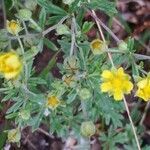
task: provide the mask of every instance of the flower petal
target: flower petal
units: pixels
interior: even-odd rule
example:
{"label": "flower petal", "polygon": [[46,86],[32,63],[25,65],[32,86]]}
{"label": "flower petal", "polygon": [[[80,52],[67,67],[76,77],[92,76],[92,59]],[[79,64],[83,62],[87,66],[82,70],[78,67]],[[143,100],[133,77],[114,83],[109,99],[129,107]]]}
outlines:
{"label": "flower petal", "polygon": [[118,90],[116,91],[115,91],[113,95],[114,95],[114,99],[117,101],[119,101],[123,99],[123,95],[124,96],[122,91]]}
{"label": "flower petal", "polygon": [[133,86],[132,82],[128,81],[125,81],[124,84],[124,93],[126,93],[126,94],[130,93],[133,88]]}
{"label": "flower petal", "polygon": [[102,92],[107,92],[111,90],[111,83],[109,82],[104,82],[106,83],[102,83],[100,87]]}
{"label": "flower petal", "polygon": [[140,88],[144,88],[148,83],[148,82],[147,78],[146,78],[142,80],[137,83],[137,86]]}
{"label": "flower petal", "polygon": [[112,72],[108,70],[104,70],[101,76],[101,77],[105,79],[109,79],[113,77],[113,76]]}

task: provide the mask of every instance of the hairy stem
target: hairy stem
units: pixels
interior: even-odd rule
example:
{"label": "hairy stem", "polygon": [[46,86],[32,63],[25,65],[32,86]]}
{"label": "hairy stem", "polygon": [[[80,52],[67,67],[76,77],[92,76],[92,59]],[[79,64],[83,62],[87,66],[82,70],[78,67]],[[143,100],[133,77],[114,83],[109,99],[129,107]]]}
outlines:
{"label": "hairy stem", "polygon": [[[106,43],[106,42],[103,32],[101,28],[101,26],[98,20],[98,18],[94,10],[92,10],[91,16],[93,17],[97,25],[99,31],[101,35],[103,42]],[[110,52],[107,52],[108,56],[109,59],[113,68],[115,68],[115,65],[114,65],[112,57]],[[107,48],[108,50],[108,47]]]}
{"label": "hairy stem", "polygon": [[144,121],[148,110],[150,106],[150,102],[149,101],[146,105],[145,110],[144,108],[144,113],[140,122],[140,125],[142,125]]}
{"label": "hairy stem", "polygon": [[75,18],[73,16],[72,20],[71,29],[71,33],[72,37],[71,38],[71,42],[70,55],[71,57],[73,55],[75,43]]}
{"label": "hairy stem", "polygon": [[24,55],[24,50],[22,42],[19,36],[17,34],[17,39],[21,48],[22,55],[23,53]]}
{"label": "hairy stem", "polygon": [[135,127],[134,128],[134,124],[132,120],[128,106],[126,101],[125,96],[123,99],[126,110],[130,123],[135,137],[136,142],[138,149],[139,150],[141,150],[138,138]]}

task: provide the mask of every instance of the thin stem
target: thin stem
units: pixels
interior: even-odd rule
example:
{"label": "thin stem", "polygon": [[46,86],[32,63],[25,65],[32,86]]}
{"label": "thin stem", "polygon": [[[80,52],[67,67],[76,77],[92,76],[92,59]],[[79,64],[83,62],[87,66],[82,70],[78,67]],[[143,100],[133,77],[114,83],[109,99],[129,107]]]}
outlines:
{"label": "thin stem", "polygon": [[22,22],[27,36],[29,33],[27,27],[25,23],[26,22],[22,20]]}
{"label": "thin stem", "polygon": [[17,39],[21,48],[22,54],[24,54],[24,50],[23,45],[21,41],[19,36],[17,34]]}
{"label": "thin stem", "polygon": [[[24,67],[25,79],[25,83],[27,83],[28,75],[28,67],[26,62],[24,62]],[[17,34],[17,38],[21,48],[22,54],[23,55],[25,51],[24,52],[24,48],[22,42]]]}
{"label": "thin stem", "polygon": [[140,125],[142,125],[145,119],[147,113],[150,106],[150,102],[149,101],[146,105],[145,110],[144,108],[144,113],[140,122]]}
{"label": "thin stem", "polygon": [[135,137],[136,142],[138,149],[139,150],[141,150],[138,138],[135,127],[134,128],[134,124],[132,120],[128,106],[126,101],[125,96],[123,99],[126,110],[130,123]]}
{"label": "thin stem", "polygon": [[73,16],[72,20],[71,31],[72,39],[71,37],[71,42],[70,55],[71,57],[73,54],[75,43],[75,18]]}
{"label": "thin stem", "polygon": [[37,128],[38,131],[44,134],[48,137],[52,139],[54,139],[54,136],[49,134],[49,133],[44,130],[41,128]]}
{"label": "thin stem", "polygon": [[26,136],[22,133],[23,138],[25,139],[25,144],[26,142],[33,148],[31,149],[37,150],[36,146],[27,138],[30,136]]}
{"label": "thin stem", "polygon": [[[102,29],[97,19],[95,19],[95,21],[99,30],[101,36],[103,41],[106,42]],[[92,10],[92,13],[96,18],[97,16],[94,10]]]}
{"label": "thin stem", "polygon": [[121,53],[122,54],[126,53],[126,51],[122,51],[113,49],[108,49],[103,52],[106,52],[117,53]]}
{"label": "thin stem", "polygon": [[83,114],[86,120],[87,118],[88,120],[88,115],[86,110],[86,106],[84,100],[81,100],[81,106]]}
{"label": "thin stem", "polygon": [[133,54],[135,57],[136,58],[140,60],[150,60],[150,56],[139,54]]}
{"label": "thin stem", "polygon": [[94,15],[93,12],[92,12],[88,10],[89,14],[96,20],[97,20],[100,25],[110,34],[117,43],[118,45],[121,41],[108,27],[96,16],[98,15]]}
{"label": "thin stem", "polygon": [[69,16],[66,16],[62,18],[58,23],[51,27],[50,27],[44,31],[42,33],[43,37],[44,36],[53,30],[54,30],[66,20]]}
{"label": "thin stem", "polygon": [[34,34],[28,33],[30,34],[22,35],[18,35],[17,37],[15,36],[9,36],[9,39],[14,40],[18,39],[19,36],[20,40],[22,38],[28,38],[29,37],[30,38],[38,36],[41,36],[41,33],[35,33],[37,34],[33,33]]}
{"label": "thin stem", "polygon": [[141,73],[145,74],[143,75],[148,75],[148,73],[144,70],[138,66],[138,70],[142,72]]}
{"label": "thin stem", "polygon": [[[95,20],[96,23],[102,38],[103,42],[106,43],[106,42],[103,32],[101,28],[101,26],[98,20],[98,18],[94,10],[92,10],[91,15]],[[112,57],[110,52],[107,52],[109,59],[113,68],[115,68],[115,65],[114,65]],[[90,0],[89,1],[90,3]],[[108,50],[108,47],[107,48]]]}
{"label": "thin stem", "polygon": [[7,20],[6,13],[6,9],[4,0],[2,0],[2,5],[3,13],[4,23],[4,27],[6,27],[6,18]]}

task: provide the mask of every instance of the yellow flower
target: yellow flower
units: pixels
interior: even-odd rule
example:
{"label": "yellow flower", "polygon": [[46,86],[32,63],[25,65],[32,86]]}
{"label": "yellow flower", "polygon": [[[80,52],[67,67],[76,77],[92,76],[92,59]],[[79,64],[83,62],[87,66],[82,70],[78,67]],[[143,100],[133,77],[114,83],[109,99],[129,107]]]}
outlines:
{"label": "yellow flower", "polygon": [[48,96],[47,104],[46,104],[49,108],[53,109],[58,108],[56,107],[60,104],[60,100],[55,96],[50,96],[49,98]]}
{"label": "yellow flower", "polygon": [[150,77],[145,77],[147,78],[143,78],[137,83],[138,89],[136,93],[136,97],[137,96],[141,98],[145,101],[146,101],[150,100]]}
{"label": "yellow flower", "polygon": [[106,44],[102,41],[100,39],[96,39],[92,41],[90,45],[92,51],[94,55],[97,55],[102,53],[106,48]]}
{"label": "yellow flower", "polygon": [[103,81],[103,82],[100,87],[102,92],[107,92],[111,95],[113,95],[113,96],[116,101],[124,99],[123,98],[124,94],[129,94],[133,88],[133,84],[130,81],[130,76],[124,72],[123,68],[121,66],[119,69],[115,70],[115,69],[110,71],[108,70],[104,70],[101,76]]}
{"label": "yellow flower", "polygon": [[17,35],[22,29],[20,25],[19,21],[12,20],[10,21],[7,20],[7,25],[6,25],[8,32],[14,35]]}
{"label": "yellow flower", "polygon": [[4,53],[0,54],[0,71],[4,76],[6,79],[11,79],[17,77],[20,73],[22,69],[22,64],[20,60],[18,55],[14,52],[6,52],[8,53]]}

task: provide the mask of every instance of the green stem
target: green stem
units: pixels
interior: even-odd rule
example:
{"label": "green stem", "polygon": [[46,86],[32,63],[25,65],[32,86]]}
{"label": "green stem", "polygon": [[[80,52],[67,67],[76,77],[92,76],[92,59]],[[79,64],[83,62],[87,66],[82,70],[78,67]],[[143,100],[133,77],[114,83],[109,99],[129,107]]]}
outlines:
{"label": "green stem", "polygon": [[[24,63],[24,67],[25,79],[25,83],[27,83],[28,75],[28,67],[25,61]],[[19,44],[21,48],[22,54],[23,55],[25,51],[24,52],[24,48],[22,42],[17,34],[17,37]]]}
{"label": "green stem", "polygon": [[88,119],[88,115],[86,109],[85,101],[83,100],[81,100],[81,106],[83,113],[84,116],[86,120]]}
{"label": "green stem", "polygon": [[17,34],[17,39],[21,48],[22,54],[24,54],[24,50],[23,45],[21,41],[19,36]]}
{"label": "green stem", "polygon": [[128,116],[132,129],[135,139],[137,146],[138,150],[141,150],[140,144],[138,138],[136,130],[132,119],[130,113],[127,103],[125,97],[123,99],[126,110]]}
{"label": "green stem", "polygon": [[26,34],[27,36],[29,33],[27,27],[25,23],[25,21],[22,21]]}

